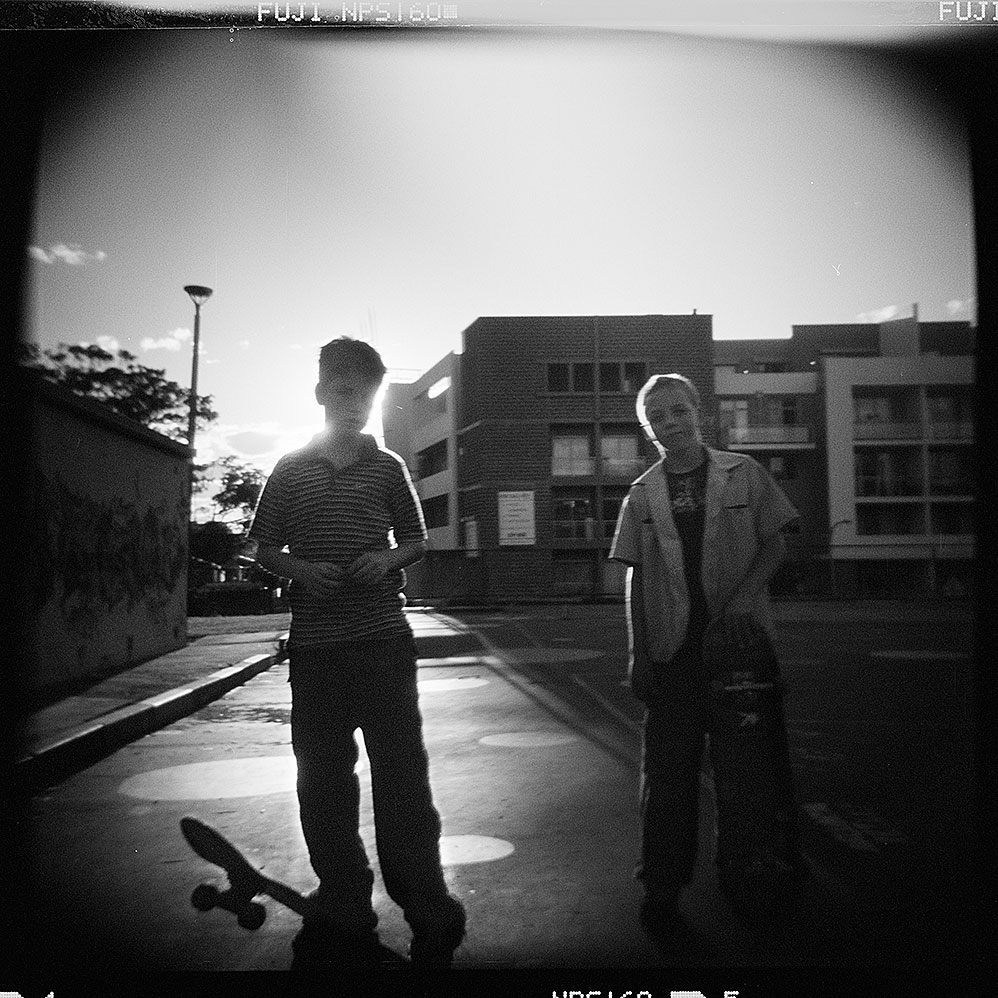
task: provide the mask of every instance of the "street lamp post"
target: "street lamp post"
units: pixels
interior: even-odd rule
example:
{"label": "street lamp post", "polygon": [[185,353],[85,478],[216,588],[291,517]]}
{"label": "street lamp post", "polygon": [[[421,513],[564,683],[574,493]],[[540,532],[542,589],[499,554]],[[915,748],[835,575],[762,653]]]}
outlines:
{"label": "street lamp post", "polygon": [[211,288],[194,285],[188,285],[183,288],[195,304],[195,313],[191,385],[191,391],[189,403],[188,445],[193,451],[195,439],[197,400],[197,386],[200,333],[200,308],[213,292]]}

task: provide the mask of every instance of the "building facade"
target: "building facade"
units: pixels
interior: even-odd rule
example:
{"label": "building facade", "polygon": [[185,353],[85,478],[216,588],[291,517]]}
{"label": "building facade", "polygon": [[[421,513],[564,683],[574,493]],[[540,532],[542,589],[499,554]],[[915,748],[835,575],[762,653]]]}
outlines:
{"label": "building facade", "polygon": [[773,472],[801,513],[782,580],[790,590],[864,596],[901,596],[932,592],[964,595],[970,592],[974,552],[973,365],[974,331],[966,322],[919,323],[916,308],[913,317],[877,324],[795,326],[786,340],[722,341],[715,342],[715,386],[722,446],[751,454]]}
{"label": "building facade", "polygon": [[[409,595],[422,598],[511,600],[617,595],[623,592],[623,568],[606,558],[621,504],[631,482],[659,456],[639,428],[635,410],[636,393],[651,374],[677,371],[690,377],[701,393],[705,413],[713,413],[712,316],[694,315],[519,317],[481,317],[463,332],[463,353],[444,358],[413,385],[390,385],[383,414],[386,445],[404,456],[414,472],[430,535],[430,555],[410,572]],[[713,420],[707,420],[706,435],[713,442]]]}

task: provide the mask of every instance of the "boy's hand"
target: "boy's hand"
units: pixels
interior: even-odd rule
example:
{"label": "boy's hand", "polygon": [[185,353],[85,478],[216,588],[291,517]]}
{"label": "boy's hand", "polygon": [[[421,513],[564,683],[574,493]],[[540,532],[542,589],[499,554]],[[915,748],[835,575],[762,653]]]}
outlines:
{"label": "boy's hand", "polygon": [[327,599],[333,598],[343,588],[346,572],[339,566],[330,562],[307,563],[307,568],[298,572],[296,578],[311,593],[320,598]]}
{"label": "boy's hand", "polygon": [[364,585],[375,585],[382,581],[393,568],[393,551],[389,550],[365,552],[356,559],[346,570],[348,575],[354,580]]}

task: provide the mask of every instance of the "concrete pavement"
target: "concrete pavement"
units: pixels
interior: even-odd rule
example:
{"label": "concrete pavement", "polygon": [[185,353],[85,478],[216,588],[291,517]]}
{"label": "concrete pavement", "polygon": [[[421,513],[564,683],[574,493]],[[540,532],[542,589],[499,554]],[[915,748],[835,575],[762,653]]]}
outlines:
{"label": "concrete pavement", "polygon": [[[28,716],[23,722],[15,776],[28,791],[49,784],[83,768],[128,743],[185,717],[286,658],[289,614],[235,618],[191,618],[188,623],[189,642],[186,646],[96,683],[80,694],[68,696]],[[420,659],[430,662],[437,658],[481,650],[481,646],[471,634],[457,629],[427,610],[411,610],[406,612],[414,632]],[[233,626],[243,629],[230,633]]]}
{"label": "concrete pavement", "polygon": [[[134,740],[190,714],[285,658],[289,614],[189,619],[189,641],[187,646],[101,681],[80,694],[67,697],[30,715],[24,721],[15,773],[28,789],[56,781]],[[911,620],[973,620],[972,604],[961,602],[869,601],[776,602],[773,607],[776,622]],[[430,609],[409,607],[406,611],[415,635],[421,661],[430,664],[435,658],[488,651],[474,634]],[[594,614],[622,615],[623,607],[613,604],[592,606]]]}

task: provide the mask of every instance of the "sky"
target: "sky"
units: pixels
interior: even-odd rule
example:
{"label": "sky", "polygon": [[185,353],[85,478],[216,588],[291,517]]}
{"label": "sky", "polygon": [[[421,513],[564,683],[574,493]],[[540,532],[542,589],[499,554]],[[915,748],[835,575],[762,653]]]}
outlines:
{"label": "sky", "polygon": [[715,338],[786,337],[794,324],[872,321],[919,312],[921,320],[976,319],[972,192],[965,136],[923,78],[908,77],[872,49],[614,30],[317,32],[271,29],[132,32],[118,52],[63,81],[45,122],[30,244],[29,336],[42,346],[85,341],[128,350],[182,384],[189,385],[194,309],[182,286],[205,283],[215,291],[202,310],[199,390],[212,396],[220,419],[196,440],[199,463],[230,453],[268,472],[280,454],[307,441],[323,421],[312,394],[319,346],[337,334],[366,338],[380,350],[395,380],[412,380],[461,343],[461,332],[481,315],[711,313]]}

